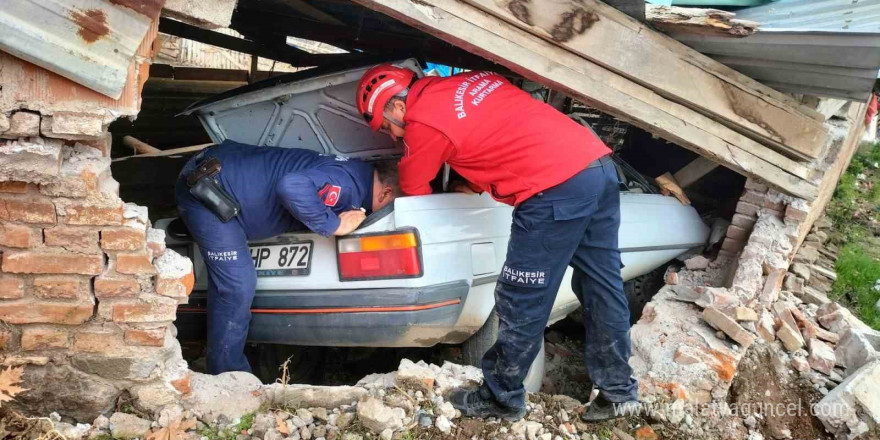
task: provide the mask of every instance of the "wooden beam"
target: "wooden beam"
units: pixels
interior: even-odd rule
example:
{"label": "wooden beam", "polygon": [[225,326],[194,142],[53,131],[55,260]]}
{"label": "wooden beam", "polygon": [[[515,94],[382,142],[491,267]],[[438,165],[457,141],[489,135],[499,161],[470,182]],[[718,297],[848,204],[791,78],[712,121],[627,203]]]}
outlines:
{"label": "wooden beam", "polygon": [[[792,99],[737,72],[656,31],[597,0],[565,0],[550,2],[527,2],[523,0],[464,0],[465,2],[637,83],[669,99],[720,121],[738,132],[785,153],[804,158],[817,158],[827,136],[827,130],[822,123]],[[436,6],[447,3],[443,1],[426,0],[425,3]]]}
{"label": "wooden beam", "polygon": [[387,14],[415,27],[504,66],[529,79],[540,82],[585,101],[594,107],[716,161],[742,174],[759,178],[782,191],[808,199],[816,198],[817,186],[807,180],[810,170],[801,164],[789,159],[689,108],[669,100],[646,88],[542,39],[536,38],[522,30],[471,6],[454,0],[430,0],[434,6],[408,0],[354,0],[359,3]]}
{"label": "wooden beam", "polygon": [[673,176],[676,182],[683,188],[692,184],[719,166],[719,164],[702,156],[700,156],[687,165],[676,172]]}
{"label": "wooden beam", "polygon": [[715,9],[669,6],[646,4],[646,20],[653,26],[665,32],[677,32],[698,35],[707,35],[738,38],[751,35],[757,31],[759,23],[751,21],[735,19],[736,13]]}
{"label": "wooden beam", "polygon": [[160,32],[200,42],[211,45],[287,63],[296,67],[309,67],[355,59],[364,58],[364,54],[312,54],[285,44],[274,45],[270,46],[208,30],[163,17],[160,21],[159,28]]}

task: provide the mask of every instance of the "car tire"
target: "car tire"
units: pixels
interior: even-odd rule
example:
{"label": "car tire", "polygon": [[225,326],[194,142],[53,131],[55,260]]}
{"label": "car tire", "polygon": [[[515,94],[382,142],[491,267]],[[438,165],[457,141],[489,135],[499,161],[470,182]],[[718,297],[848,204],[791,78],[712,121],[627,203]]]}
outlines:
{"label": "car tire", "polygon": [[[482,327],[478,331],[462,344],[462,355],[464,363],[473,366],[480,367],[482,358],[485,353],[496,341],[498,334],[498,317],[494,310],[493,310]],[[541,348],[535,360],[530,367],[529,371],[524,381],[524,387],[529,392],[539,392],[542,385],[545,369],[545,351],[543,339]]]}
{"label": "car tire", "polygon": [[633,279],[624,283],[624,292],[628,301],[630,313],[630,320],[632,326],[640,319],[643,310],[646,304],[651,301],[653,297],[663,285],[663,275],[666,268],[664,267]]}
{"label": "car tire", "polygon": [[322,366],[326,349],[322,347],[308,347],[277,344],[255,344],[249,354],[253,372],[263,383],[271,384],[281,379],[282,375],[281,366],[290,358],[290,362],[287,367],[287,383],[293,384],[300,383],[304,384],[319,383],[322,377]]}

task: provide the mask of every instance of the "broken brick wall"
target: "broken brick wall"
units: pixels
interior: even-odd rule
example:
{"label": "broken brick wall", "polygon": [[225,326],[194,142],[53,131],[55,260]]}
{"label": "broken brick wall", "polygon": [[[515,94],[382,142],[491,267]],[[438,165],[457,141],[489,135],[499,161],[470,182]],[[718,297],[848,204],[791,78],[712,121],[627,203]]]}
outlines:
{"label": "broken brick wall", "polygon": [[[646,401],[671,403],[659,415],[677,426],[685,420],[684,408],[717,403],[697,424],[682,426],[696,434],[725,419],[724,404],[741,360],[752,344],[774,344],[777,339],[791,352],[800,350],[812,342],[818,348],[839,336],[816,325],[817,307],[798,307],[804,303],[784,285],[789,268],[801,243],[826,205],[843,169],[852,157],[863,126],[859,114],[865,106],[856,102],[846,120],[828,121],[831,132],[823,157],[811,164],[820,188],[820,197],[812,203],[783,194],[754,179],[748,179],[717,260],[685,263],[688,268],[666,278],[671,285],[664,287],[644,309],[641,320],[632,328],[633,354],[630,362],[640,383],[641,398]],[[694,271],[721,273],[724,266],[730,267],[729,273],[721,283],[708,282],[706,276],[695,276]]]}
{"label": "broken brick wall", "polygon": [[114,407],[120,394],[128,391],[144,408],[156,410],[186,392],[188,373],[173,326],[177,305],[185,300],[192,287],[192,262],[164,247],[164,233],[151,228],[146,208],[123,202],[118,195],[118,184],[110,174],[110,137],[106,126],[119,115],[136,115],[157,31],[155,22],[132,63],[125,91],[119,100],[112,100],[22,60],[0,51],[0,250],[0,366],[24,366],[24,386],[30,390],[5,405],[44,415],[53,411],[85,422]]}

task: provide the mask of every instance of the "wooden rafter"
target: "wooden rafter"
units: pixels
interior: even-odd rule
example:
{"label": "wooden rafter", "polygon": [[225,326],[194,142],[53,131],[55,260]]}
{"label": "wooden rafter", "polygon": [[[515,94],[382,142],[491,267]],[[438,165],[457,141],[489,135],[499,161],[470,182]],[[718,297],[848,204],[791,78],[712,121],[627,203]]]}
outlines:
{"label": "wooden rafter", "polygon": [[[463,0],[473,6],[568,51],[631,80],[673,101],[716,119],[736,131],[785,153],[804,158],[817,158],[827,136],[827,130],[821,122],[790,98],[739,73],[630,18],[621,12],[597,0],[566,0],[550,2],[527,2],[523,0]],[[442,3],[428,0],[427,4],[436,5]]]}

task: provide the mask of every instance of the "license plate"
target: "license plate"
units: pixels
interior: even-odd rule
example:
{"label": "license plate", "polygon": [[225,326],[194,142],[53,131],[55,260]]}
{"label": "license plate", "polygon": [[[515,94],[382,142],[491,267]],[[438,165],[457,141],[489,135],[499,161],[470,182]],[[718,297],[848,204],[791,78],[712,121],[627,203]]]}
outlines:
{"label": "license plate", "polygon": [[258,276],[307,276],[310,272],[310,266],[313,242],[300,242],[299,243],[250,246],[250,253]]}

